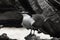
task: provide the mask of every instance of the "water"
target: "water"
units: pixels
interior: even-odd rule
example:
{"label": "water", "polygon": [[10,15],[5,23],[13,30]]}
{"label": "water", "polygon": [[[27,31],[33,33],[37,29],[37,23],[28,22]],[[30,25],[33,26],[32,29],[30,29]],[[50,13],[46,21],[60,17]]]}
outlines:
{"label": "water", "polygon": [[[0,35],[4,33],[7,33],[8,37],[12,38],[12,39],[25,40],[24,37],[28,35],[30,32],[30,30],[28,30],[25,28],[3,28],[1,29],[0,30]],[[37,30],[35,34],[38,36],[40,36],[40,38],[44,38],[42,39],[46,38],[50,39],[51,37],[48,35],[42,34],[44,33],[38,34],[37,35]]]}

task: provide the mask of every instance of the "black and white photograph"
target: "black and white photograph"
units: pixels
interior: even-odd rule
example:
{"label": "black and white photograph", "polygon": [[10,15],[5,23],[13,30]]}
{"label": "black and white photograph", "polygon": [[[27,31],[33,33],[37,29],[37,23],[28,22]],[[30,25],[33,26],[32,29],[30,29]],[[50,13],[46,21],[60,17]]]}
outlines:
{"label": "black and white photograph", "polygon": [[0,0],[0,40],[60,40],[60,13],[59,15],[60,11],[60,0]]}

